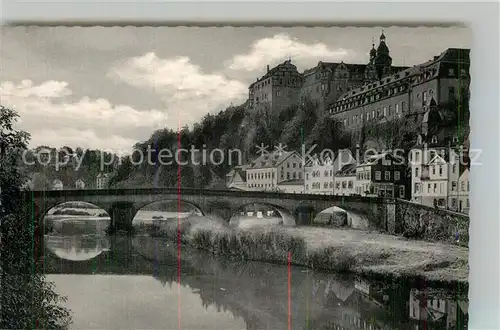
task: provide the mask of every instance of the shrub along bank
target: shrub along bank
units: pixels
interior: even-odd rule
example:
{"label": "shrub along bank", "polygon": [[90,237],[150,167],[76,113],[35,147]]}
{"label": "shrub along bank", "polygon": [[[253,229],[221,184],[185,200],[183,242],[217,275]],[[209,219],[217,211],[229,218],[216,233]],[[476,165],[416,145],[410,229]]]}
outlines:
{"label": "shrub along bank", "polygon": [[230,256],[234,258],[282,264],[287,264],[289,253],[292,264],[325,271],[344,272],[351,272],[367,276],[400,277],[446,283],[466,283],[468,279],[468,250],[462,247],[418,241],[410,241],[400,237],[347,229],[301,228],[294,228],[273,226],[245,229],[233,228],[218,219],[203,217],[190,217],[181,220],[179,228],[176,221],[167,222],[153,235],[176,241],[180,235],[182,245],[207,251],[216,255]]}

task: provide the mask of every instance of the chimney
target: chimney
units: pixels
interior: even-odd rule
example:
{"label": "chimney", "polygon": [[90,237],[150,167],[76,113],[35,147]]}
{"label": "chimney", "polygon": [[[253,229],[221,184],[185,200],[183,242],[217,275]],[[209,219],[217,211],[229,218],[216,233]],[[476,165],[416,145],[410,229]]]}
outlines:
{"label": "chimney", "polygon": [[269,72],[269,69],[270,71],[269,65],[267,65],[267,72]]}

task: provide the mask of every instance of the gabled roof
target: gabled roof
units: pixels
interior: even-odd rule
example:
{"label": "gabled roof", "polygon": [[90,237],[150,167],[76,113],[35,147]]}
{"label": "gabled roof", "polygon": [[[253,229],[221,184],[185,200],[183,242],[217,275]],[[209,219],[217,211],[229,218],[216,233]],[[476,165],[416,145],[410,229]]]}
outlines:
{"label": "gabled roof", "polygon": [[356,170],[357,164],[355,163],[351,164],[344,165],[340,171],[336,172],[335,176],[354,176],[356,172]]}
{"label": "gabled roof", "polygon": [[277,167],[287,159],[292,156],[296,155],[300,157],[295,151],[289,151],[281,152],[275,151],[269,154],[264,154],[258,157],[258,158],[251,162],[249,169],[268,168],[272,168]]}
{"label": "gabled roof", "polygon": [[304,180],[302,179],[289,179],[291,180],[287,180],[279,182],[278,185],[302,185],[304,184]]}

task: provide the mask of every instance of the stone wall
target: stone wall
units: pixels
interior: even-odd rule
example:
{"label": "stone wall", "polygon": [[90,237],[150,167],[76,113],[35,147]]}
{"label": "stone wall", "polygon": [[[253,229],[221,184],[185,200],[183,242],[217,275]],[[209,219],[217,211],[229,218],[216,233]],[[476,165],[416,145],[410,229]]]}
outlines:
{"label": "stone wall", "polygon": [[458,244],[468,247],[469,235],[469,217],[464,214],[438,209],[402,200],[397,200],[395,209],[396,215],[395,234],[403,236],[412,239],[418,239],[423,240],[457,244],[456,239],[458,233]]}

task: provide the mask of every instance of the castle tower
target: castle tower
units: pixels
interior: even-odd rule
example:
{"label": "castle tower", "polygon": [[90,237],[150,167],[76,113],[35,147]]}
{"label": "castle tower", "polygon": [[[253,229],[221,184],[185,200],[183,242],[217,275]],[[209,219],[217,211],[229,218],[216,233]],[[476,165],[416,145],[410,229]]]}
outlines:
{"label": "castle tower", "polygon": [[380,80],[385,74],[390,74],[390,69],[392,65],[392,60],[389,49],[386,43],[386,37],[382,31],[380,38],[379,46],[376,51],[376,56],[374,60],[374,64],[377,70],[378,75]]}
{"label": "castle tower", "polygon": [[375,43],[373,39],[372,41],[372,48],[369,53],[369,61],[365,69],[364,78],[364,82],[367,83],[372,82],[378,80],[378,73],[375,66],[375,60],[377,56],[377,51],[375,48]]}

